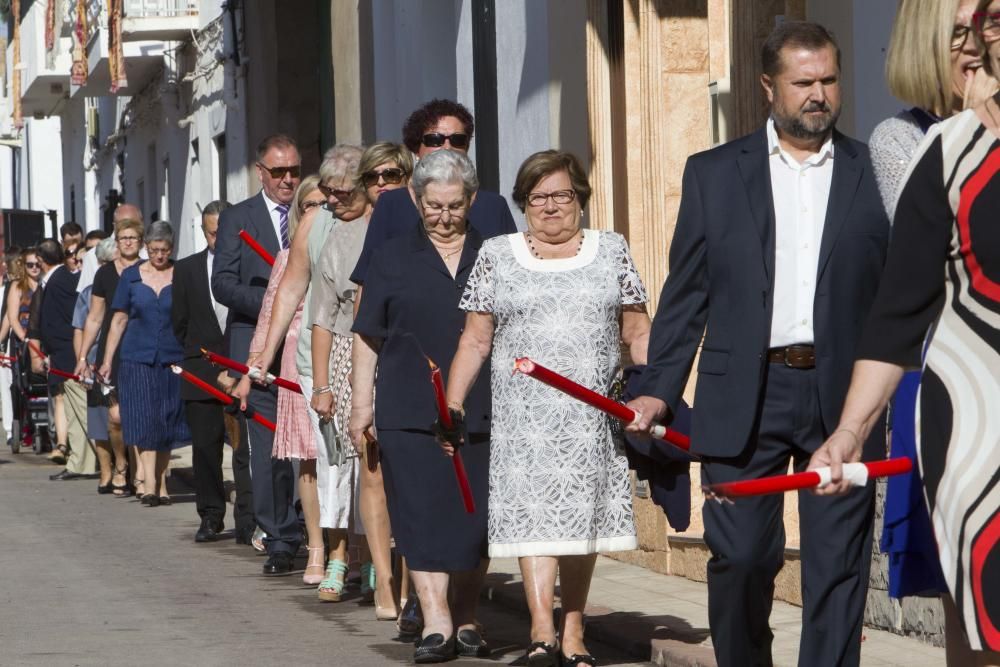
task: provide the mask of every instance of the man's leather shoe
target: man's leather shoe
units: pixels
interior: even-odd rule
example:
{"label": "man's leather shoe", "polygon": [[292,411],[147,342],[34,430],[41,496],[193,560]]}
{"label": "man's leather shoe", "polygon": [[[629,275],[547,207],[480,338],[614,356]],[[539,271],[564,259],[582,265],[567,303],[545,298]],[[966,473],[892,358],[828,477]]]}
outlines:
{"label": "man's leather shoe", "polygon": [[85,478],[85,475],[71,472],[64,468],[61,472],[49,476],[50,481],[65,481]]}
{"label": "man's leather shoe", "polygon": [[218,534],[222,532],[223,528],[223,524],[222,520],[215,521],[209,518],[204,518],[195,536],[195,542],[210,542],[218,539]]}
{"label": "man's leather shoe", "polygon": [[262,572],[264,576],[286,576],[292,573],[293,565],[293,554],[284,551],[271,554],[265,563]]}

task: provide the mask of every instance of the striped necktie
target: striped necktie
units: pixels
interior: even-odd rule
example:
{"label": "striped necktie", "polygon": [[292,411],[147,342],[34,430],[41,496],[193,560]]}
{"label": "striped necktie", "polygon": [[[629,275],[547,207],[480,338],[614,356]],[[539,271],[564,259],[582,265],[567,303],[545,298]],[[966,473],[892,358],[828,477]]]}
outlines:
{"label": "striped necktie", "polygon": [[289,206],[286,204],[278,204],[276,207],[279,213],[280,240],[282,249],[287,249],[289,246],[289,231],[288,218]]}

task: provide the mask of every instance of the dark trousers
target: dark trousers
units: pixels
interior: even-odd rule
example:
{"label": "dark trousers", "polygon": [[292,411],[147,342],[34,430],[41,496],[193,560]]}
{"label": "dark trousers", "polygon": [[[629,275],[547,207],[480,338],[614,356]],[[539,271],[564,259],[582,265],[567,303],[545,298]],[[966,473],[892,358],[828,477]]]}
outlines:
{"label": "dark trousers", "polygon": [[192,459],[197,513],[203,519],[208,519],[214,522],[221,522],[226,512],[226,504],[222,466],[225,430],[223,415],[223,406],[216,400],[193,400],[185,402],[185,411],[192,437]]}
{"label": "dark trousers", "polygon": [[[862,623],[868,585],[874,502],[873,484],[840,497],[817,497],[807,491],[799,492],[800,545],[803,607],[799,663],[802,667],[851,666],[859,665]],[[769,624],[776,575],[782,566],[785,542],[782,495],[738,499],[732,504],[706,503],[704,509],[705,539],[712,553],[708,566],[709,617],[714,647],[719,667],[770,666],[772,634]],[[820,413],[815,370],[790,369],[780,364],[770,364],[756,435],[743,455],[734,459],[713,459],[702,462],[702,480],[708,484],[787,473],[790,459],[798,472],[804,469],[810,457],[826,438]]]}
{"label": "dark trousers", "polygon": [[[257,523],[268,536],[265,541],[269,555],[280,551],[295,553],[302,538],[301,530],[293,504],[296,476],[291,461],[272,459],[274,432],[251,419],[247,419],[247,426],[254,511]],[[248,401],[249,407],[273,422],[276,418],[276,403],[277,389],[274,385],[264,388],[253,386]]]}
{"label": "dark trousers", "polygon": [[233,512],[236,537],[248,543],[250,538],[256,527],[256,520],[253,507],[253,496],[250,469],[250,455],[247,445],[247,429],[245,420],[241,416],[231,415],[226,415],[226,419],[235,423],[235,428],[230,429],[230,440],[234,448],[231,462],[236,492]]}

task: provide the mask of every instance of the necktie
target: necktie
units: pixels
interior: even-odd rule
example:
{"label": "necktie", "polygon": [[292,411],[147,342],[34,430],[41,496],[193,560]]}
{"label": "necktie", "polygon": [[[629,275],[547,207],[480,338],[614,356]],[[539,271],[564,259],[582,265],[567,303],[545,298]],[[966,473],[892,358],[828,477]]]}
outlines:
{"label": "necktie", "polygon": [[289,206],[286,204],[278,204],[276,207],[279,213],[279,223],[282,249],[287,249],[289,246],[289,237],[288,216]]}

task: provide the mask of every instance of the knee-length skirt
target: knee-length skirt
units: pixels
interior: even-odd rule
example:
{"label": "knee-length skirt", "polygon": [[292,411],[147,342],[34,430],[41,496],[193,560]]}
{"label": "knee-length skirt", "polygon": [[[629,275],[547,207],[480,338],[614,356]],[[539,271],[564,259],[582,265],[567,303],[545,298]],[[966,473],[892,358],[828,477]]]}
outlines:
{"label": "knee-length skirt", "polygon": [[170,370],[170,364],[161,363],[151,364],[139,363],[121,360],[119,371],[119,398],[123,437],[126,445],[135,446],[141,449],[164,451],[185,445],[191,438],[180,396],[180,378]]}

